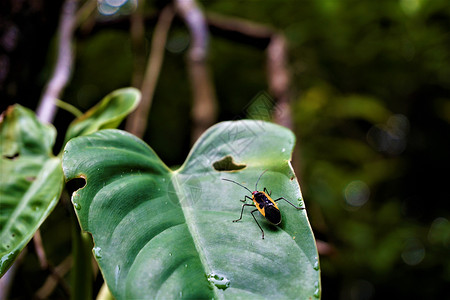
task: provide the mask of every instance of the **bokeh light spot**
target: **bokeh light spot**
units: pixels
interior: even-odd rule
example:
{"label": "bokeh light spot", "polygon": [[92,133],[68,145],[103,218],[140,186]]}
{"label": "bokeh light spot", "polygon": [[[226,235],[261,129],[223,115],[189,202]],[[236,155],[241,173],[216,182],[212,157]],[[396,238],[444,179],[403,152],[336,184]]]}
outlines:
{"label": "bokeh light spot", "polygon": [[352,207],[360,207],[365,204],[368,200],[370,195],[370,189],[367,184],[362,181],[358,180],[354,180],[356,181],[351,181],[346,187],[344,190],[344,194],[346,203]]}
{"label": "bokeh light spot", "polygon": [[401,257],[405,263],[411,266],[414,266],[419,264],[424,259],[425,255],[425,249],[422,243],[419,239],[415,238],[411,238],[406,241],[404,249],[401,255]]}

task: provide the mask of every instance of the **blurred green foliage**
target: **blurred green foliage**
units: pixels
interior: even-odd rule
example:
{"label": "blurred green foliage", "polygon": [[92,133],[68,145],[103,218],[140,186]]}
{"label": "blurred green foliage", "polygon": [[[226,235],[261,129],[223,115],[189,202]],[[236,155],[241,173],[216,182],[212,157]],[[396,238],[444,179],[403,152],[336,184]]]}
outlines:
{"label": "blurred green foliage", "polygon": [[[289,68],[292,74],[293,103],[292,110],[298,142],[298,170],[310,220],[317,238],[327,243],[332,249],[329,254],[321,256],[324,299],[375,299],[384,298],[441,299],[450,297],[448,287],[450,280],[450,214],[448,193],[450,100],[450,7],[447,0],[409,0],[357,1],[353,0],[255,1],[199,0],[205,11],[218,13],[268,25],[284,33],[289,41]],[[169,34],[169,43],[149,119],[149,126],[145,139],[169,166],[183,162],[189,149],[191,95],[185,61],[189,36],[182,22],[176,19]],[[118,28],[77,36],[75,72],[63,98],[83,110],[94,105],[102,96],[113,90],[131,84],[133,57],[128,28]],[[222,37],[210,36],[210,65],[219,103],[219,121],[244,116],[253,97],[267,89],[264,49],[259,46],[231,41]],[[11,59],[10,76],[2,86],[2,98],[8,103],[15,101],[34,109],[46,69],[42,66],[26,66]],[[49,254],[63,255],[70,238],[63,235],[67,213],[61,205],[43,226],[43,238]],[[37,290],[42,283],[35,258],[28,254],[19,275],[27,291]],[[59,112],[56,127],[68,126],[68,114]],[[162,7],[162,2],[146,2],[148,12],[153,13]],[[46,30],[39,47],[48,47],[52,29]],[[150,24],[146,32],[148,50],[153,28]],[[58,14],[46,8],[51,20],[57,20]],[[27,51],[21,51],[16,57],[26,57]],[[52,61],[50,54],[46,63],[48,69]]]}

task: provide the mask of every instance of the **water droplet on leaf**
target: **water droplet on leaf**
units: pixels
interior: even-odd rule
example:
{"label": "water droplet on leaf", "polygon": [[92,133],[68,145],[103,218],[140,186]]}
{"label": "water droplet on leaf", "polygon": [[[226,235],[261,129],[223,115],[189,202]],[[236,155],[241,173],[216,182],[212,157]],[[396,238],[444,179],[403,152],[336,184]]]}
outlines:
{"label": "water droplet on leaf", "polygon": [[102,255],[101,251],[102,251],[100,247],[94,247],[93,250],[94,254],[97,259],[101,259],[102,257]]}
{"label": "water droplet on leaf", "polygon": [[319,262],[316,257],[316,262],[315,262],[313,267],[315,270],[319,270]]}
{"label": "water droplet on leaf", "polygon": [[317,280],[314,284],[315,288],[314,295],[313,293],[314,297],[319,298],[320,296],[320,292],[319,283]]}
{"label": "water droplet on leaf", "polygon": [[320,296],[320,290],[318,289],[316,289],[313,295],[315,296],[313,297],[319,298]]}
{"label": "water droplet on leaf", "polygon": [[81,209],[81,205],[77,202],[73,201],[73,204],[76,210],[80,210]]}

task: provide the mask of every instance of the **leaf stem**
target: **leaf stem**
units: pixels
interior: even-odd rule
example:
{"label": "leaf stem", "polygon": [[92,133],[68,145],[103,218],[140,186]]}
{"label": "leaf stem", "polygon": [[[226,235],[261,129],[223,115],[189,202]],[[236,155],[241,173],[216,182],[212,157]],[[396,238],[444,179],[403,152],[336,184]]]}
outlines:
{"label": "leaf stem", "polygon": [[72,114],[77,118],[83,115],[83,114],[79,109],[72,105],[68,103],[58,99],[55,99],[55,105],[60,108],[65,110]]}
{"label": "leaf stem", "polygon": [[76,300],[92,299],[92,288],[93,274],[91,264],[91,254],[92,244],[91,237],[88,233],[82,232],[78,224],[78,222],[74,214],[71,214],[72,224],[72,249],[73,265],[71,282],[71,299]]}

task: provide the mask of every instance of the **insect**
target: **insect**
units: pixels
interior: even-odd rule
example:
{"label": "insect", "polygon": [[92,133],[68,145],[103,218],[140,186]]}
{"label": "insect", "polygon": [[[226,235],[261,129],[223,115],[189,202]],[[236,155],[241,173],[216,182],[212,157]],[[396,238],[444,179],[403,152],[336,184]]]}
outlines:
{"label": "insect", "polygon": [[[258,210],[271,224],[277,225],[281,223],[281,214],[276,202],[280,200],[284,200],[292,206],[299,210],[305,207],[298,207],[283,197],[273,200],[271,197],[271,193],[264,187],[263,191],[258,191],[257,185],[263,174],[268,170],[264,170],[261,174],[256,182],[255,186],[255,190],[252,192],[251,190],[237,182],[229,179],[222,178],[222,180],[231,182],[236,184],[244,188],[251,193],[252,197],[245,195],[244,200],[239,200],[244,203],[242,206],[240,218],[232,221],[237,222],[242,219],[243,211],[246,206],[257,206],[251,213],[255,221],[260,229],[262,233],[262,239],[264,239],[264,231],[258,222],[254,214]],[[247,199],[253,200],[253,204],[249,204],[245,203]]]}

